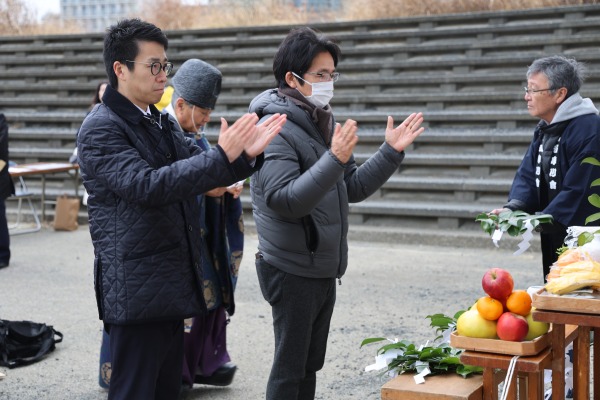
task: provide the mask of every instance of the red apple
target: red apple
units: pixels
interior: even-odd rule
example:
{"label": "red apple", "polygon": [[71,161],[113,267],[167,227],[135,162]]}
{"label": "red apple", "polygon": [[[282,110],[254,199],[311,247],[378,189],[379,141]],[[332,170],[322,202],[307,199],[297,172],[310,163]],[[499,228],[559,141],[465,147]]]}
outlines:
{"label": "red apple", "polygon": [[504,312],[497,321],[497,334],[500,339],[510,341],[520,342],[524,340],[528,333],[529,327],[527,320],[523,316],[510,312]]}
{"label": "red apple", "polygon": [[509,272],[500,268],[490,268],[484,275],[482,279],[482,287],[485,293],[495,299],[503,301],[512,293],[514,286],[513,278]]}

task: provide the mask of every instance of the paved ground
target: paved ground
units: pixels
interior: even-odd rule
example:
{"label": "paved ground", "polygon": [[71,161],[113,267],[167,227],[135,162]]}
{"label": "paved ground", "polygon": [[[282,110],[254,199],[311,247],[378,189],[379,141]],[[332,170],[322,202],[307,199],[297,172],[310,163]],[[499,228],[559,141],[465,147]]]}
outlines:
{"label": "paved ground", "polygon": [[[374,361],[377,345],[358,348],[365,337],[394,337],[422,343],[435,336],[425,316],[435,313],[451,314],[470,305],[483,294],[480,284],[481,277],[487,269],[495,266],[507,269],[514,275],[516,288],[542,284],[541,254],[529,251],[523,255],[513,256],[512,251],[494,248],[491,242],[481,249],[406,245],[399,243],[375,243],[353,240],[350,244],[350,265],[338,291],[336,310],[333,318],[325,367],[318,375],[317,399],[378,399],[383,381],[374,372],[364,373],[364,367]],[[64,334],[64,342],[57,345],[57,350],[39,363],[12,370],[0,367],[0,372],[7,375],[0,382],[0,400],[106,399],[106,392],[98,387],[98,360],[102,326],[97,316],[93,291],[92,264],[93,255],[87,225],[74,232],[56,232],[48,228],[36,233],[12,237],[12,258],[10,267],[0,270],[0,318],[11,320],[31,320],[52,325]],[[256,237],[250,233],[246,240],[246,252],[236,293],[237,310],[228,329],[230,354],[239,369],[233,384],[225,389],[198,385],[183,395],[183,399],[204,399],[251,400],[263,398],[271,361],[273,341],[270,310],[260,294],[252,257],[256,248]]]}

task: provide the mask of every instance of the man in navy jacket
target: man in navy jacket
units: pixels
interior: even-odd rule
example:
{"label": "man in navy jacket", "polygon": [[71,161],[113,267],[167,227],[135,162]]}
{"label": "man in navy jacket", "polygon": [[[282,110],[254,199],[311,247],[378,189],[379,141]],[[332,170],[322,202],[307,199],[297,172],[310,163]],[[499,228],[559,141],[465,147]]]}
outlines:
{"label": "man in navy jacket", "polygon": [[104,61],[110,83],[100,103],[87,115],[78,135],[78,156],[84,185],[89,194],[88,205],[91,234],[95,253],[94,280],[99,315],[111,337],[110,347],[112,370],[109,399],[177,399],[181,383],[183,348],[183,319],[199,315],[207,311],[201,290],[203,275],[201,263],[200,224],[196,196],[216,187],[228,186],[249,176],[262,165],[262,151],[278,132],[285,119],[277,115],[257,128],[257,115],[245,114],[229,128],[223,119],[217,147],[205,152],[180,132],[174,132],[153,104],[160,100],[173,65],[167,60],[168,39],[158,27],[137,19],[129,19],[109,28],[104,41]]}
{"label": "man in navy jacket", "polygon": [[[552,56],[535,60],[527,71],[527,85],[524,98],[530,115],[541,118],[533,134],[533,139],[518,169],[509,194],[509,201],[504,207],[513,210],[521,210],[531,214],[538,213],[553,215],[553,224],[542,225],[541,239],[543,263],[543,276],[545,280],[552,264],[557,258],[557,249],[562,246],[566,235],[566,228],[570,226],[583,226],[587,217],[599,211],[588,202],[588,197],[594,191],[589,187],[594,180],[600,178],[600,168],[581,162],[587,157],[600,157],[600,119],[597,109],[589,98],[584,98],[579,94],[584,78],[584,66],[575,60],[559,56]],[[491,212],[498,213],[503,209],[498,209]],[[589,225],[598,225],[597,220]]]}

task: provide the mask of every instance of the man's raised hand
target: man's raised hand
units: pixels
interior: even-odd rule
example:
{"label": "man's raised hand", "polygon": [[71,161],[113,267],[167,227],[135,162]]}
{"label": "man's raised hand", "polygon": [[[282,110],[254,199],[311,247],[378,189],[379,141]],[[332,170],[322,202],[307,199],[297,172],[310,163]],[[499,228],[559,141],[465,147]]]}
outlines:
{"label": "man's raised hand", "polygon": [[357,131],[358,129],[356,121],[348,119],[343,126],[338,123],[336,123],[331,146],[331,152],[338,160],[344,164],[348,162],[358,141]]}
{"label": "man's raised hand", "polygon": [[230,163],[239,157],[245,149],[247,142],[252,141],[257,134],[258,128],[255,126],[259,119],[255,113],[248,113],[239,118],[231,127],[228,127],[227,121],[223,118],[221,118],[221,128],[218,143],[227,156]]}
{"label": "man's raised hand", "polygon": [[287,115],[277,113],[270,117],[258,126],[253,139],[249,141],[244,148],[245,153],[249,158],[253,158],[264,152],[264,151],[268,145],[281,130],[287,120]]}
{"label": "man's raised hand", "polygon": [[400,152],[405,150],[424,130],[424,128],[419,126],[423,123],[423,113],[411,113],[398,127],[394,128],[394,122],[392,117],[388,116],[387,126],[385,134],[385,141],[397,151]]}

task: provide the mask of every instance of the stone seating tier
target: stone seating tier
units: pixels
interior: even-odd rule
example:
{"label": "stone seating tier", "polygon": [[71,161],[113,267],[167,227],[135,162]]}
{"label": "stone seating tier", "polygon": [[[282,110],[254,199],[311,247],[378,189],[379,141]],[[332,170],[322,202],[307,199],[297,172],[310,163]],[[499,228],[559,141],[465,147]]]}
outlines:
{"label": "stone seating tier", "polygon": [[[528,146],[536,120],[527,113],[523,98],[524,74],[532,59],[551,54],[567,54],[587,63],[589,72],[582,94],[594,99],[600,96],[600,52],[596,49],[600,35],[600,5],[581,6],[319,24],[313,26],[336,37],[341,45],[343,57],[338,68],[341,74],[332,103],[339,123],[350,117],[359,122],[359,143],[354,154],[358,164],[364,162],[382,144],[387,115],[393,115],[397,123],[411,111],[424,111],[427,131],[408,149],[403,165],[377,193],[365,202],[351,205],[351,218],[357,229],[408,229],[414,233],[379,234],[369,230],[369,236],[385,240],[387,236],[422,242],[425,234],[413,234],[421,229],[438,240],[450,242],[444,232],[472,241],[479,228],[473,221],[476,214],[501,206],[506,199],[514,173]],[[106,79],[102,58],[102,34],[56,35],[0,38],[0,108],[10,122],[10,158],[17,162],[66,161],[75,147],[75,135],[85,115],[97,82]],[[291,26],[267,26],[166,32],[170,41],[168,55],[177,67],[187,58],[198,57],[216,65],[224,74],[222,91],[208,133],[213,144],[217,140],[219,116],[231,121],[247,110],[250,100],[263,90],[273,87],[272,58],[278,45]],[[48,196],[57,196],[64,188],[64,178],[48,177]],[[40,190],[40,182],[31,177],[28,187],[35,192]],[[243,197],[244,208],[250,214],[251,205],[247,190]]]}

